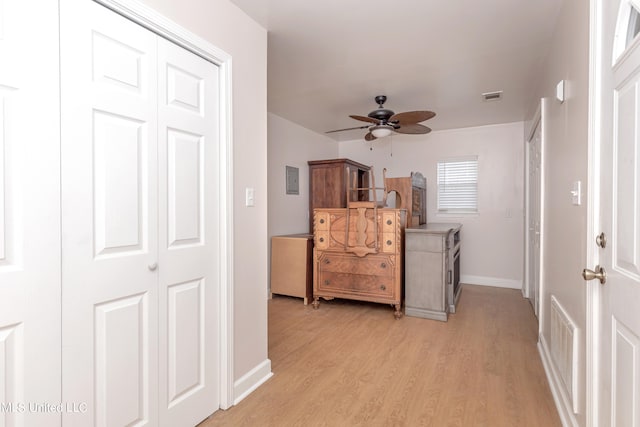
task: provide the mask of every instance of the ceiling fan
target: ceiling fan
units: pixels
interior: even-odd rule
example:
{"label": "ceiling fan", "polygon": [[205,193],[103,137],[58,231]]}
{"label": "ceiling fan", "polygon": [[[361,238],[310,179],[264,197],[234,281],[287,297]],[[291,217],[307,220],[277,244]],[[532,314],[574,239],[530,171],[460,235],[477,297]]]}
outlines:
{"label": "ceiling fan", "polygon": [[397,113],[383,107],[387,97],[383,95],[379,95],[375,97],[375,101],[378,105],[377,109],[371,112],[367,116],[349,115],[353,119],[370,123],[370,124],[362,126],[335,130],[324,132],[331,133],[357,129],[363,129],[367,128],[369,131],[365,136],[365,141],[370,141],[390,135],[393,131],[398,133],[407,134],[426,134],[432,130],[428,127],[418,123],[433,118],[436,114],[431,111],[413,111]]}

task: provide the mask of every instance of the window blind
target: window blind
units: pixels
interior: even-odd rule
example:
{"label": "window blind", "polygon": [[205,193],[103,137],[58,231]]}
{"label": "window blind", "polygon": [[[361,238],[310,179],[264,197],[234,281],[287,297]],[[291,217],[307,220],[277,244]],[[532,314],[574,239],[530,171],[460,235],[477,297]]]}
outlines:
{"label": "window blind", "polygon": [[437,209],[441,212],[477,212],[478,208],[478,162],[477,155],[473,157],[468,157],[442,160],[437,163]]}

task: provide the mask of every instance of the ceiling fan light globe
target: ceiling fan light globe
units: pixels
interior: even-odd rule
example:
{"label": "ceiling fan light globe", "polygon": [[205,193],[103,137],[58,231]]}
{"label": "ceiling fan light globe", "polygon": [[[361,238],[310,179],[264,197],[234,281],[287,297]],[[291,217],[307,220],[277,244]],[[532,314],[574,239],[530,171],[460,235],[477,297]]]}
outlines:
{"label": "ceiling fan light globe", "polygon": [[376,125],[378,126],[373,126],[368,130],[377,138],[382,138],[390,135],[392,132],[393,127],[386,125]]}

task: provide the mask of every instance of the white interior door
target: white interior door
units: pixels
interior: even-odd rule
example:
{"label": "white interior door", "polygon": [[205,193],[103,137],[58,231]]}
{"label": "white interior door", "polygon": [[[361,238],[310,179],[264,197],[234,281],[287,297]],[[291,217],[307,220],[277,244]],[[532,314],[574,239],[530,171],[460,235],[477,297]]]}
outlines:
{"label": "white interior door", "polygon": [[529,154],[529,212],[528,219],[529,245],[528,252],[529,256],[528,265],[528,278],[530,289],[530,293],[529,297],[534,309],[536,316],[538,316],[539,310],[540,288],[540,262],[541,256],[540,252],[541,212],[541,126],[539,121],[528,146]]}
{"label": "white interior door", "polygon": [[[599,23],[598,42],[600,47],[599,64],[599,84],[601,96],[601,132],[599,136],[600,160],[599,206],[600,230],[607,236],[607,243],[598,250],[599,263],[607,273],[606,283],[601,287],[599,309],[600,315],[597,342],[599,353],[598,380],[596,386],[599,426],[640,426],[640,316],[638,312],[640,293],[640,137],[638,131],[640,123],[640,41],[636,36],[640,27],[639,2],[626,0],[598,1]],[[590,286],[601,286],[594,281]]]}
{"label": "white interior door", "polygon": [[86,0],[63,1],[62,18],[63,176],[63,399],[88,402],[88,412],[66,416],[67,425],[146,425],[193,426],[219,408],[219,275],[218,184],[218,67],[97,4]]}
{"label": "white interior door", "polygon": [[218,174],[217,167],[219,155],[218,124],[218,67],[159,37],[158,42],[159,72],[159,161],[160,167],[159,210],[160,236],[159,240],[160,344],[160,423],[167,426],[196,425],[219,407],[219,312],[217,308],[220,300],[218,206]]}
{"label": "white interior door", "polygon": [[57,2],[22,0],[2,0],[0,4],[0,426],[60,426],[60,413],[42,410],[42,403],[60,405],[60,265],[59,106],[57,101],[58,83]]}
{"label": "white interior door", "polygon": [[65,426],[158,425],[158,319],[157,116],[157,44],[155,35],[91,1],[78,0],[61,2],[62,153],[62,265],[63,397],[66,401],[87,403],[86,413],[66,414],[63,419]]}

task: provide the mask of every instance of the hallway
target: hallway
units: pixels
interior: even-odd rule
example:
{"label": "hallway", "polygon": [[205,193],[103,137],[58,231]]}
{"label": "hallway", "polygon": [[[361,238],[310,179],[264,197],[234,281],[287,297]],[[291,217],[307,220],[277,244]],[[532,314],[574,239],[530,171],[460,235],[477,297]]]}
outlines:
{"label": "hallway", "polygon": [[269,301],[269,356],[272,362],[274,377],[229,411],[219,411],[200,425],[204,427],[224,426],[473,426],[560,426],[560,422],[536,346],[537,324],[530,305],[518,290],[464,285],[458,311],[445,323],[406,316],[396,321],[389,306],[342,300],[323,301],[316,312],[299,299],[277,296]]}

